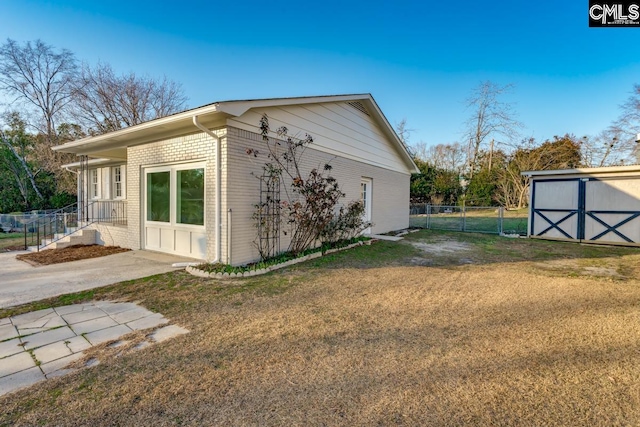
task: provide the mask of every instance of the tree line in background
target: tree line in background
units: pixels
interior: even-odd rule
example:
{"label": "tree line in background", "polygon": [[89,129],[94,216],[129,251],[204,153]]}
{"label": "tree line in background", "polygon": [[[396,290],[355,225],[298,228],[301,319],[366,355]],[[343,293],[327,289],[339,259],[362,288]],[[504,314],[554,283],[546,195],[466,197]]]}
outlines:
{"label": "tree line in background", "polygon": [[640,85],[635,85],[629,98],[621,107],[621,116],[597,136],[577,138],[573,135],[567,134],[542,141],[520,137],[521,123],[517,121],[513,105],[501,99],[512,90],[512,85],[500,86],[488,81],[480,84],[466,102],[471,115],[465,124],[464,144],[459,142],[429,146],[423,142],[412,144],[409,139],[411,132],[405,119],[396,125],[398,135],[412,153],[420,172],[411,176],[411,203],[425,203],[449,205],[488,206],[503,206],[509,209],[519,209],[527,206],[529,197],[529,179],[521,175],[523,171],[565,169],[580,167],[598,167],[631,164],[636,164],[636,135],[640,128]]}
{"label": "tree line in background", "polygon": [[73,155],[55,152],[50,148],[63,143],[120,129],[174,113],[185,109],[186,97],[180,85],[165,78],[157,79],[132,73],[118,75],[106,62],[93,65],[81,62],[68,50],[55,48],[40,40],[21,44],[9,38],[0,48],[0,155],[0,212],[7,212],[59,208],[76,201],[76,176],[60,166],[79,160]]}
{"label": "tree line in background", "polygon": [[[159,79],[133,74],[117,74],[106,62],[93,65],[81,62],[68,50],[55,48],[39,40],[21,44],[8,38],[0,47],[0,173],[0,212],[23,211],[64,207],[76,200],[76,176],[60,166],[79,160],[76,156],[52,151],[52,147],[66,142],[113,131],[171,114],[186,109],[186,98],[181,85],[165,78]],[[512,85],[500,86],[488,81],[480,84],[466,102],[470,112],[462,142],[429,146],[423,142],[410,144],[411,131],[404,120],[397,125],[397,134],[410,149],[421,172],[411,177],[411,198],[413,202],[454,205],[463,203],[478,206],[500,205],[512,209],[523,208],[528,202],[528,179],[520,174],[524,171],[619,165],[634,163],[635,136],[640,127],[640,85],[636,85],[627,101],[622,105],[620,117],[597,136],[578,138],[568,134],[541,141],[520,136],[522,124],[518,121],[512,104],[502,100],[512,89]]]}

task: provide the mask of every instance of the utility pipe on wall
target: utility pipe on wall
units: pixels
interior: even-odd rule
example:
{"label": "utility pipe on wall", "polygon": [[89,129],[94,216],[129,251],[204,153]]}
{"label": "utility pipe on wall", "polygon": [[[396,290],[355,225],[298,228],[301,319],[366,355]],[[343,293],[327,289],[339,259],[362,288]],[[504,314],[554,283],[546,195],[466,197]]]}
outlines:
{"label": "utility pipe on wall", "polygon": [[220,138],[212,131],[201,124],[198,120],[198,116],[196,114],[193,118],[193,124],[198,128],[210,136],[216,142],[215,169],[215,214],[214,212],[215,220],[215,224],[216,256],[212,262],[221,262],[221,226],[222,228],[221,219],[221,155]]}
{"label": "utility pipe on wall", "polygon": [[227,264],[231,264],[231,259],[232,237],[232,209],[228,209],[228,214],[227,219],[228,217],[227,226]]}

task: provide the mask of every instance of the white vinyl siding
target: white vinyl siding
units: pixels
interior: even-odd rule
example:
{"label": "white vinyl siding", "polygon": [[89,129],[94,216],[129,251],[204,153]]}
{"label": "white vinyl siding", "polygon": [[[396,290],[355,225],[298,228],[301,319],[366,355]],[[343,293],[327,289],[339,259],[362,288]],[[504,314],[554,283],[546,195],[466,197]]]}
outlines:
{"label": "white vinyl siding", "polygon": [[286,126],[289,135],[304,138],[307,133],[314,138],[313,148],[323,152],[391,170],[409,174],[408,167],[404,162],[398,150],[383,133],[382,129],[370,116],[363,113],[346,102],[336,102],[280,107],[273,107],[252,109],[238,117],[228,120],[229,125],[246,130],[259,133],[258,125],[262,114],[266,113],[269,118],[271,130],[275,131],[279,126]]}

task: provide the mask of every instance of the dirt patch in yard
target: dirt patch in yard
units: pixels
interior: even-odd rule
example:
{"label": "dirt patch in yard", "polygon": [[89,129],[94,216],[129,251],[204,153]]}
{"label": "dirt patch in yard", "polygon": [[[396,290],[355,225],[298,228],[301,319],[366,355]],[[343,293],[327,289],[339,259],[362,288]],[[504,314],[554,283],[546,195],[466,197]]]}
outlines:
{"label": "dirt patch in yard", "polygon": [[442,236],[433,240],[426,241],[420,240],[408,240],[406,241],[421,252],[420,256],[416,256],[411,259],[412,264],[420,266],[425,266],[440,265],[444,262],[458,264],[471,264],[475,262],[470,256],[474,248],[472,244],[447,237]]}
{"label": "dirt patch in yard", "polygon": [[579,259],[568,259],[552,260],[541,263],[535,263],[534,266],[538,269],[545,272],[553,274],[560,274],[577,277],[580,276],[587,276],[600,277],[614,279],[625,279],[624,273],[625,269],[621,267],[616,257],[610,259],[604,259],[600,260],[596,263],[589,259],[585,260]]}
{"label": "dirt patch in yard", "polygon": [[128,251],[130,250],[116,246],[88,245],[74,245],[64,248],[43,250],[43,251],[17,255],[16,258],[36,266],[41,265],[47,265],[74,261],[105,256]]}
{"label": "dirt patch in yard", "polygon": [[448,254],[463,251],[467,251],[471,249],[471,245],[465,242],[461,242],[453,240],[441,240],[434,243],[416,242],[412,242],[413,246],[429,254],[433,254],[437,255],[444,254]]}

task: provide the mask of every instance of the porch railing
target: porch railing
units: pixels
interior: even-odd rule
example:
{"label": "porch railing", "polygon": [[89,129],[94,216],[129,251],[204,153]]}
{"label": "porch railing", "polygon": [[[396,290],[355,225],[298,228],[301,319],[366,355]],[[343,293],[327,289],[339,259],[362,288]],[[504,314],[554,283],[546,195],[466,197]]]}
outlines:
{"label": "porch railing", "polygon": [[81,221],[92,223],[96,222],[101,223],[108,223],[112,225],[127,225],[127,206],[126,201],[122,200],[100,200],[91,202],[83,209]]}

